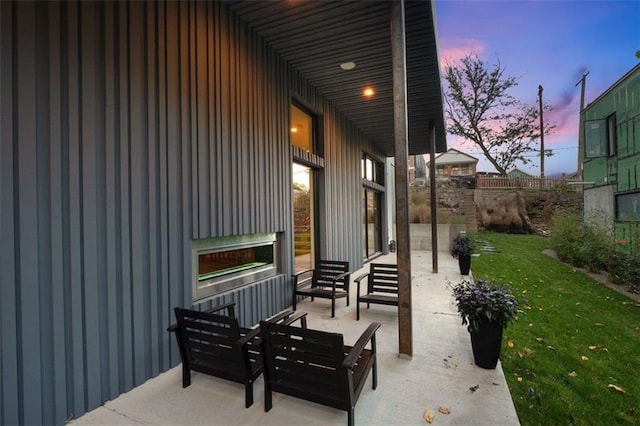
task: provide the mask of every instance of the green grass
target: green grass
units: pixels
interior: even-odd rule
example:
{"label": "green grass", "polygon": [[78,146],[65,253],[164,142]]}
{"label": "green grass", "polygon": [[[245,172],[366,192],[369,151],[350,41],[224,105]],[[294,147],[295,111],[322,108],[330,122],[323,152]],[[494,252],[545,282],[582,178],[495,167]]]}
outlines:
{"label": "green grass", "polygon": [[[494,247],[498,253],[491,254],[483,252],[472,260],[472,271],[476,279],[485,278],[509,284],[521,305],[521,310],[516,321],[505,330],[501,358],[503,368],[520,421],[524,425],[589,425],[640,424],[640,304],[593,280],[584,274],[542,253],[543,249],[548,248],[548,240],[538,236],[480,233],[472,236],[478,250],[484,242]],[[621,390],[613,389],[610,385],[618,386]]]}

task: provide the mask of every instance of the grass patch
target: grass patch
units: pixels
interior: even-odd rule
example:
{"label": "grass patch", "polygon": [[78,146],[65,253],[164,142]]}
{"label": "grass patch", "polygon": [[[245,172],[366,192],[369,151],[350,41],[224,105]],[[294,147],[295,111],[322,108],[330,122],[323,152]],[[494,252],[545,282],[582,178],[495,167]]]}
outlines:
{"label": "grass patch", "polygon": [[610,424],[640,424],[640,304],[598,283],[582,273],[542,253],[550,245],[548,240],[539,236],[481,233],[473,235],[477,247],[489,245],[497,249],[495,253],[482,252],[480,257],[472,259],[472,271],[476,279],[483,278],[509,284],[521,305],[521,310],[516,321],[505,330],[501,358],[502,365],[521,424],[526,425],[552,424],[577,425]]}

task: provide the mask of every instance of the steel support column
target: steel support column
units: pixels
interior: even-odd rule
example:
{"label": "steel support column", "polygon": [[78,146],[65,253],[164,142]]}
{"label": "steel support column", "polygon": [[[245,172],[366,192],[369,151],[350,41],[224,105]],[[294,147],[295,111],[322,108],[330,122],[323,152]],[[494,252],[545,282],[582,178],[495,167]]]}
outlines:
{"label": "steel support column", "polygon": [[397,246],[398,282],[398,318],[399,350],[400,354],[411,357],[413,352],[412,331],[411,270],[409,223],[408,208],[408,128],[407,99],[406,60],[404,0],[391,2],[391,35],[393,70],[394,128],[395,181],[396,189],[396,224]]}
{"label": "steel support column", "polygon": [[435,125],[430,121],[429,144],[429,155],[430,161],[429,174],[430,190],[431,216],[432,248],[432,273],[438,273],[438,243],[437,220],[437,208],[436,185],[436,165],[435,156],[436,146]]}

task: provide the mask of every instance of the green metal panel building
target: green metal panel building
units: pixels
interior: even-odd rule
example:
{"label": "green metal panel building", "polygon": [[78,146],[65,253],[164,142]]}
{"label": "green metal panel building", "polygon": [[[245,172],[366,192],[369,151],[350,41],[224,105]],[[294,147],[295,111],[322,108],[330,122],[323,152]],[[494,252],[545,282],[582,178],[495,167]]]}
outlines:
{"label": "green metal panel building", "polygon": [[610,231],[619,247],[626,251],[636,251],[640,248],[638,244],[640,240],[640,75],[640,64],[632,69],[597,98],[582,111],[581,118],[584,134],[584,156],[583,175],[585,183],[584,200],[585,217],[599,221]]}

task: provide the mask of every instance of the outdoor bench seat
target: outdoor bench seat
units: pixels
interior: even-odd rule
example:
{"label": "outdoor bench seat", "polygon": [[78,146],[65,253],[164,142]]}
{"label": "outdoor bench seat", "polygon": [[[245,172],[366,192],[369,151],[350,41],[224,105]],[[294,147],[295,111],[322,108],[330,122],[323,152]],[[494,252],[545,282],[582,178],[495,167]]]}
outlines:
{"label": "outdoor bench seat", "polygon": [[349,262],[328,260],[320,260],[314,269],[307,270],[296,273],[293,277],[293,286],[292,305],[294,310],[296,310],[298,296],[302,296],[311,297],[312,302],[316,298],[331,299],[331,318],[335,317],[335,303],[336,299],[345,298],[347,307],[349,304],[349,295],[350,279]]}
{"label": "outdoor bench seat", "polygon": [[[263,337],[263,350],[265,398],[265,412],[272,410],[272,392],[277,392],[342,410],[348,412],[348,425],[354,425],[354,409],[370,371],[372,371],[372,388],[377,389],[376,331],[381,326],[378,322],[371,323],[353,346],[345,346],[342,334],[299,328],[281,324],[261,322]],[[365,348],[370,342],[370,349]]]}
{"label": "outdoor bench seat", "polygon": [[[178,322],[169,327],[168,331],[175,333],[182,361],[183,389],[191,385],[191,370],[239,383],[245,385],[245,407],[250,407],[253,403],[253,383],[263,370],[260,351],[261,339],[259,327],[247,328],[240,328],[234,314],[234,304],[228,303],[204,312],[176,307],[174,311]],[[279,322],[288,326],[299,319],[303,327],[306,327],[306,313],[286,310],[270,318],[266,322]],[[228,316],[218,313],[226,309]]]}
{"label": "outdoor bench seat", "polygon": [[[398,276],[397,265],[393,264],[384,264],[370,263],[370,272],[364,274],[355,279],[357,286],[357,321],[360,317],[360,303],[367,303],[367,309],[372,303],[377,304],[398,306]],[[361,282],[366,278],[367,280],[366,294],[361,294]]]}

